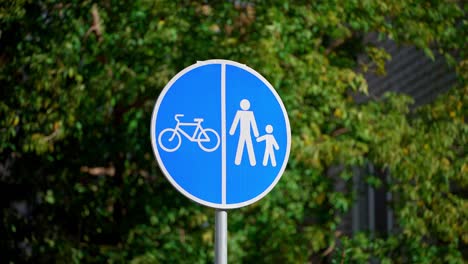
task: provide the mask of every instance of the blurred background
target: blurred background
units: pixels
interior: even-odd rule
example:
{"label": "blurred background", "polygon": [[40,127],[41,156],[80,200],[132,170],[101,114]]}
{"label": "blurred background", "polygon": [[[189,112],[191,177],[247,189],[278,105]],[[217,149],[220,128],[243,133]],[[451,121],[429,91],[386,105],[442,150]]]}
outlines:
{"label": "blurred background", "polygon": [[465,119],[468,112],[467,6],[464,1],[379,0],[313,1],[178,1],[156,0],[115,1],[6,0],[0,3],[0,263],[212,263],[214,258],[214,210],[194,203],[177,192],[160,172],[151,149],[149,129],[153,106],[165,84],[178,72],[197,61],[211,59],[229,59],[248,65],[267,78],[282,98],[289,115],[292,131],[292,149],[288,166],[281,180],[269,195],[253,205],[228,212],[229,232],[228,254],[230,263],[464,263],[468,258],[468,126]]}

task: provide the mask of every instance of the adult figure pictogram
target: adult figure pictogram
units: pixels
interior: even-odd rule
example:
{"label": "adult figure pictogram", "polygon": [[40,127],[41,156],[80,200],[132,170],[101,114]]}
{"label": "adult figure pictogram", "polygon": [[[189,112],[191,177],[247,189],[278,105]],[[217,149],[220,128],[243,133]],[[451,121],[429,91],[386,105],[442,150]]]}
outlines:
{"label": "adult figure pictogram", "polygon": [[249,111],[250,107],[250,103],[247,99],[243,99],[240,103],[241,110],[237,111],[233,122],[230,129],[229,134],[233,136],[236,131],[239,125],[239,139],[235,159],[235,164],[240,166],[244,150],[244,146],[247,146],[247,150],[249,161],[251,166],[256,166],[256,161],[253,146],[251,134],[251,129],[255,137],[258,137],[259,135],[253,111]]}

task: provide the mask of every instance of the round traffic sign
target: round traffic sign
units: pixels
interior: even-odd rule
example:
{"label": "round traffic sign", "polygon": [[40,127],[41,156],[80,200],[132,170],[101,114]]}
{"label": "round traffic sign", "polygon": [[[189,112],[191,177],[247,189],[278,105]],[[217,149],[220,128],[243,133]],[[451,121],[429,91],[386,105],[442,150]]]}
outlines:
{"label": "round traffic sign", "polygon": [[285,169],[289,155],[291,140],[289,120],[284,106],[280,98],[270,83],[256,71],[243,64],[226,60],[207,60],[190,66],[178,73],[166,86],[161,93],[154,107],[151,125],[151,139],[154,152],[159,165],[166,177],[176,189],[189,198],[203,205],[220,209],[238,208],[256,202],[267,194],[278,182]]}

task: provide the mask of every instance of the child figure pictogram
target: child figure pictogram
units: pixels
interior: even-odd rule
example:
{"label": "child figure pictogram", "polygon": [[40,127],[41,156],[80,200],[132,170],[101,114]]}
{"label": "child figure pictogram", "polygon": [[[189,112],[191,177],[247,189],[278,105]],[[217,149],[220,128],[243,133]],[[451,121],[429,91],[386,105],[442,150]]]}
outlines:
{"label": "child figure pictogram", "polygon": [[272,134],[273,130],[273,128],[270,124],[265,127],[266,134],[257,138],[256,139],[257,142],[265,141],[265,150],[263,162],[263,166],[267,166],[268,162],[269,158],[273,167],[276,167],[276,161],[274,151],[274,149],[279,150],[279,147],[275,138]]}

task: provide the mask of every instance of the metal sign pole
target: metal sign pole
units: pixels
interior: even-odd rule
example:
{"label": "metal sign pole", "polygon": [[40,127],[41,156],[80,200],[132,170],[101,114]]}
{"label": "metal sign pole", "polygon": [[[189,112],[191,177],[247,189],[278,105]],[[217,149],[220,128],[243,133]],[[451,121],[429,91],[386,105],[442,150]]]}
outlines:
{"label": "metal sign pole", "polygon": [[216,210],[215,215],[215,264],[227,264],[227,235],[228,237],[227,230],[227,210]]}

